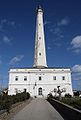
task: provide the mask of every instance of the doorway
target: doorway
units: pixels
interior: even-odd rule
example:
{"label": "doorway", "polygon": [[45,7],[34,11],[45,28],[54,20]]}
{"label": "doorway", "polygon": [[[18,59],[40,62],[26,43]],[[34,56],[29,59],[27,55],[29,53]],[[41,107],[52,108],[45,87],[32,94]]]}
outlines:
{"label": "doorway", "polygon": [[42,95],[42,88],[39,88],[38,91],[38,95]]}

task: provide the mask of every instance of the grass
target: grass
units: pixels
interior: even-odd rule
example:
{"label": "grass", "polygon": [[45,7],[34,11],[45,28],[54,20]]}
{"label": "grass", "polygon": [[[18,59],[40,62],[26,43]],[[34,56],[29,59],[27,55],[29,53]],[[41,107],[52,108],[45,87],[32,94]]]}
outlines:
{"label": "grass", "polygon": [[62,100],[59,100],[62,102],[71,106],[80,110],[81,110],[81,99],[79,98],[80,99],[72,98],[62,98]]}
{"label": "grass", "polygon": [[77,98],[72,97],[70,98],[66,97],[62,97],[60,100],[59,97],[48,96],[50,97],[48,98],[53,98],[60,101],[61,102],[62,102],[71,106],[74,108],[79,109],[77,110],[81,110],[81,98],[77,97]]}

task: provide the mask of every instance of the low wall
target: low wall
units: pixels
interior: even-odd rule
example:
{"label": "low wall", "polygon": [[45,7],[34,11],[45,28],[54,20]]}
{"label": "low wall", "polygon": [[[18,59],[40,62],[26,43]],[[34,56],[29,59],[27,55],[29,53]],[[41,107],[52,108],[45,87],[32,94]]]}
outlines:
{"label": "low wall", "polygon": [[81,120],[81,111],[74,108],[70,106],[60,102],[61,101],[58,101],[54,99],[48,99],[48,100],[57,110],[66,120]]}

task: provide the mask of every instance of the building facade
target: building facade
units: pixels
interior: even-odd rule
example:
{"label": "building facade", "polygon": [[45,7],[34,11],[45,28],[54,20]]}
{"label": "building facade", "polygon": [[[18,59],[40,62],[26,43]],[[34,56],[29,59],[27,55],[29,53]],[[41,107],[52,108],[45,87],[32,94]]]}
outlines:
{"label": "building facade", "polygon": [[37,9],[37,16],[36,33],[35,48],[34,63],[33,67],[26,68],[10,69],[9,74],[9,88],[8,95],[11,95],[25,91],[25,92],[29,92],[32,97],[37,96],[45,96],[45,97],[50,93],[55,94],[57,94],[53,92],[56,91],[57,91],[57,87],[60,86],[60,89],[63,90],[62,96],[63,94],[63,97],[66,93],[69,94],[73,95],[72,89],[71,76],[71,72],[69,68],[63,68],[47,67],[46,59],[45,42],[44,35],[43,18],[43,9],[39,6]]}

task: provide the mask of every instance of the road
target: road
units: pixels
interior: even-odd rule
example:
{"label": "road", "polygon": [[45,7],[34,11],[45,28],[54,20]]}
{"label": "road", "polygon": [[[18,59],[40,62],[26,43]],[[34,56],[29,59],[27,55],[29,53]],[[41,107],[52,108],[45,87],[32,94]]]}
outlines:
{"label": "road", "polygon": [[37,98],[33,100],[32,101],[32,102],[26,106],[11,118],[8,120],[64,120],[60,114],[49,104],[51,103],[48,103],[45,99],[41,98]]}

